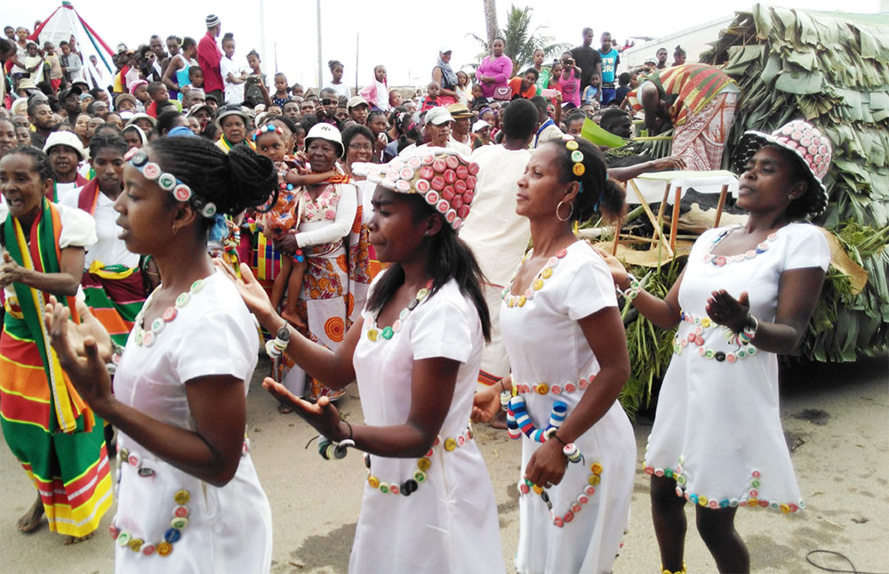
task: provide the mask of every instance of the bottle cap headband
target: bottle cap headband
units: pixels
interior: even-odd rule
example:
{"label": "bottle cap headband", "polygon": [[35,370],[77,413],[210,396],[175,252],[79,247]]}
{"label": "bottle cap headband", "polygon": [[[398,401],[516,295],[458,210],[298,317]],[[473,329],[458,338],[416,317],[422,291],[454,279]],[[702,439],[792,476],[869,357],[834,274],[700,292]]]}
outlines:
{"label": "bottle cap headband", "polygon": [[470,205],[473,200],[476,186],[476,176],[479,170],[478,164],[469,161],[453,150],[433,147],[421,150],[416,153],[397,157],[387,164],[355,163],[351,166],[354,174],[361,176],[367,176],[367,180],[399,193],[410,194],[422,194],[426,202],[442,214],[454,231],[459,230],[470,211]]}
{"label": "bottle cap headband", "polygon": [[278,134],[283,136],[283,129],[275,126],[270,123],[268,123],[256,129],[251,139],[255,142],[263,133],[269,133],[274,132]]}
{"label": "bottle cap headband", "polygon": [[189,202],[204,218],[213,218],[217,211],[215,204],[194,193],[189,186],[170,173],[162,171],[156,163],[148,161],[148,156],[138,148],[133,148],[124,156],[124,160],[140,171],[145,178],[156,183],[162,189],[169,192],[180,202]]}

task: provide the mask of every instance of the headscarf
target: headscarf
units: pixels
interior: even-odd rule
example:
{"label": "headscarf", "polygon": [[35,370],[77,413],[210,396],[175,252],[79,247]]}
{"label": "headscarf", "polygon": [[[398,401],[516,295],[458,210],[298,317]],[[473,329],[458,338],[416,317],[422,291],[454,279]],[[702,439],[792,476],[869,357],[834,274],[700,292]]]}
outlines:
{"label": "headscarf", "polygon": [[440,54],[438,55],[436,66],[442,70],[442,77],[446,85],[442,85],[442,88],[447,89],[452,89],[457,86],[458,82],[457,75],[452,69],[449,63],[443,61]]}

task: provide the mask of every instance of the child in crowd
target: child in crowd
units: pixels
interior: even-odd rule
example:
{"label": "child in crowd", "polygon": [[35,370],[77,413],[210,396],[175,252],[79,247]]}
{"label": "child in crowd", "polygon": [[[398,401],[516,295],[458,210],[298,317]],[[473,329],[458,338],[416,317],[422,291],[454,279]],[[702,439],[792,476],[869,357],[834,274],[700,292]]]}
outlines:
{"label": "child in crowd", "polygon": [[469,105],[472,88],[469,77],[464,71],[459,71],[456,73],[457,79],[457,85],[454,90],[458,95],[458,101]]}
{"label": "child in crowd", "polygon": [[[263,232],[269,239],[278,240],[298,227],[301,219],[303,186],[320,183],[336,175],[335,171],[316,174],[310,174],[302,158],[295,157],[288,154],[288,145],[282,128],[270,123],[258,128],[253,136],[256,152],[271,159],[275,164],[278,173],[279,189],[277,200],[267,213],[263,213],[257,220]],[[304,329],[306,325],[297,312],[297,306],[307,264],[302,249],[297,249],[293,257],[282,256],[280,273],[275,277],[270,298],[275,308],[279,308],[286,288],[287,295],[281,316],[298,328]]]}
{"label": "child in crowd", "polygon": [[168,90],[165,84],[159,81],[155,81],[148,84],[146,89],[151,101],[146,108],[146,112],[149,116],[157,118],[159,114],[158,107],[164,104],[171,103],[176,107],[177,111],[181,111],[181,104],[177,101],[174,102],[170,100]]}
{"label": "child in crowd", "polygon": [[131,82],[129,88],[130,94],[134,96],[138,100],[137,109],[140,112],[145,112],[150,104],[153,102],[148,92],[148,83],[144,80],[136,80],[138,81]]}
{"label": "child in crowd", "polygon": [[203,89],[203,71],[198,65],[191,65],[188,69],[188,77],[189,83],[182,87],[182,94],[184,94],[188,89],[193,88]]}
{"label": "child in crowd", "polygon": [[288,92],[288,83],[285,74],[281,73],[277,73],[274,77],[276,91],[272,98],[273,103],[281,108],[287,102],[292,100],[292,96]]}
{"label": "child in crowd", "polygon": [[559,90],[562,95],[563,107],[570,107],[579,108],[581,104],[581,88],[580,84],[581,70],[575,64],[574,56],[569,52],[565,52],[562,56],[561,61],[561,73],[558,77]]}
{"label": "child in crowd", "polygon": [[44,58],[49,70],[49,81],[54,93],[58,93],[61,83],[63,75],[59,57],[55,52],[53,44],[50,42],[45,42],[44,47]]}
{"label": "child in crowd", "polygon": [[473,84],[471,90],[472,98],[471,102],[471,106],[473,110],[479,110],[485,108],[488,104],[488,100],[484,97],[482,88],[481,84]]}
{"label": "child in crowd", "polygon": [[584,89],[582,100],[584,104],[591,104],[594,102],[598,102],[600,98],[600,80],[599,76],[594,74],[590,79],[590,84]]}
{"label": "child in crowd", "polygon": [[624,100],[626,96],[633,88],[631,85],[631,81],[636,74],[632,74],[629,72],[623,72],[618,77],[618,87],[616,90],[614,103],[619,106]]}
{"label": "child in crowd", "polygon": [[421,108],[421,112],[426,111],[434,107],[442,106],[440,99],[441,86],[437,82],[433,81],[427,85],[427,94],[423,101]]}
{"label": "child in crowd", "polygon": [[368,116],[366,123],[367,127],[370,129],[374,136],[374,148],[373,163],[381,163],[383,156],[383,152],[389,143],[389,138],[387,133],[389,126],[387,118],[385,113],[378,110],[373,110]]}

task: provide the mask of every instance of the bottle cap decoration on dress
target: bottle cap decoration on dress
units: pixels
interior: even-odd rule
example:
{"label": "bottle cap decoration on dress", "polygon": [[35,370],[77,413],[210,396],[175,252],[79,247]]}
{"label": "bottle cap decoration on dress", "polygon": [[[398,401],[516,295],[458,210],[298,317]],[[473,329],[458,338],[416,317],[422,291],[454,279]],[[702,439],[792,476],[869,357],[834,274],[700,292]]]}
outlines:
{"label": "bottle cap decoration on dress", "polygon": [[455,232],[459,230],[469,213],[476,186],[476,178],[479,168],[478,164],[469,161],[454,150],[433,147],[419,150],[415,153],[397,157],[387,164],[354,163],[351,168],[356,175],[366,176],[367,180],[399,193],[410,194],[422,194],[428,204],[434,207],[445,219]]}
{"label": "bottle cap decoration on dress", "polygon": [[793,120],[769,134],[752,130],[746,131],[739,142],[735,157],[736,172],[743,172],[747,163],[759,149],[766,145],[777,145],[794,153],[800,158],[807,169],[811,181],[821,192],[823,200],[814,215],[820,214],[826,207],[828,196],[823,180],[829,168],[832,157],[832,146],[829,139],[816,127],[804,120]]}

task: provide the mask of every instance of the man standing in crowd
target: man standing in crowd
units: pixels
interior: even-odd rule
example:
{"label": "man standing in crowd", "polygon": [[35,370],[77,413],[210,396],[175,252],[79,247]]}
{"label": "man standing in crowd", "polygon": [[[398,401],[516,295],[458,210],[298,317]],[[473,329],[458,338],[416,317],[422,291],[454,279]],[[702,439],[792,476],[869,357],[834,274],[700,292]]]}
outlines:
{"label": "man standing in crowd", "polygon": [[206,17],[207,34],[199,40],[197,57],[199,66],[203,71],[204,79],[204,89],[207,95],[215,97],[217,103],[224,101],[224,85],[220,65],[222,57],[222,53],[215,40],[219,36],[221,29],[221,20],[215,15],[211,14]]}
{"label": "man standing in crowd", "polygon": [[509,374],[509,362],[499,329],[499,313],[502,291],[520,262],[531,236],[529,220],[515,213],[518,190],[517,182],[523,174],[531,155],[528,147],[538,127],[536,107],[530,100],[515,100],[503,112],[503,145],[483,145],[472,153],[471,160],[479,165],[476,192],[471,211],[460,231],[460,238],[471,247],[487,281],[483,286],[485,298],[491,315],[491,340],[484,350],[478,382],[490,386]]}
{"label": "man standing in crowd", "polygon": [[600,77],[600,81],[599,85],[601,86],[602,67],[602,61],[598,51],[591,47],[593,39],[593,29],[588,27],[583,29],[583,44],[572,49],[571,53],[575,61],[575,65],[581,69],[581,90],[585,89],[589,84],[592,76],[596,75]]}
{"label": "man standing in crowd", "polygon": [[77,85],[72,85],[68,88],[63,90],[59,93],[59,104],[61,108],[61,113],[67,118],[68,122],[73,125],[77,117],[82,111],[82,106],[80,98],[83,90]]}
{"label": "man standing in crowd", "polygon": [[609,104],[616,96],[615,74],[620,61],[619,52],[612,46],[612,38],[610,32],[603,32],[601,39],[601,47],[599,50],[599,54],[601,61],[601,71],[602,77],[599,92],[601,96],[600,100],[603,106]]}

